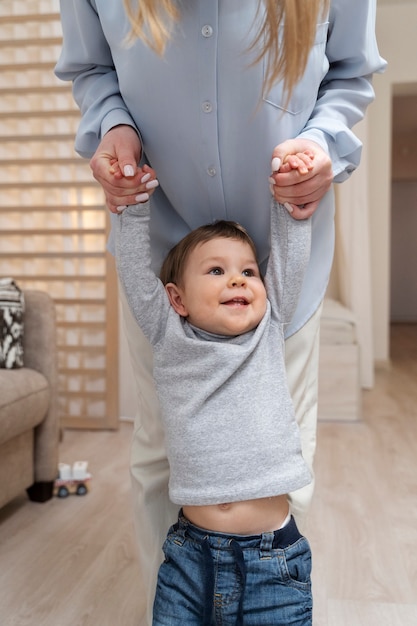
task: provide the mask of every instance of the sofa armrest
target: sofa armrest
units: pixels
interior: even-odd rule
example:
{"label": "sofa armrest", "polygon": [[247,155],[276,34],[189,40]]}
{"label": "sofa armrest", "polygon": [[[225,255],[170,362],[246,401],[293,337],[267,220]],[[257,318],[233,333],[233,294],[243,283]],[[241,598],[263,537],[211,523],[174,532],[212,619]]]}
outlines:
{"label": "sofa armrest", "polygon": [[35,483],[48,483],[56,478],[58,463],[59,429],[58,406],[58,367],[55,307],[52,299],[46,292],[31,290],[25,290],[24,337],[23,341],[24,353],[24,366],[35,370],[43,374],[49,383],[50,398],[49,407],[44,420],[35,428],[34,459],[34,475]]}

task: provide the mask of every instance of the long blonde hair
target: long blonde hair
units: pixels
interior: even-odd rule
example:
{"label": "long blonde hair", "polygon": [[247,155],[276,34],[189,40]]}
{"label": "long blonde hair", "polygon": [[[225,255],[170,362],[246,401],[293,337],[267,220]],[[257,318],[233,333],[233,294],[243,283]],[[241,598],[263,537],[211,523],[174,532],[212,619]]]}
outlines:
{"label": "long blonde hair", "polygon": [[[256,55],[254,64],[266,58],[266,75],[264,88],[268,91],[279,80],[283,81],[284,92],[290,97],[293,89],[304,73],[311,48],[314,42],[317,21],[324,15],[330,4],[330,0],[259,0],[258,12],[263,2],[265,6],[265,17],[254,40],[248,48],[253,51],[261,50]],[[170,38],[172,25],[180,19],[180,12],[176,0],[123,0],[126,12],[131,24],[131,39],[138,38],[142,40],[159,55],[163,56],[167,42]],[[281,24],[283,27],[281,40],[279,34]]]}

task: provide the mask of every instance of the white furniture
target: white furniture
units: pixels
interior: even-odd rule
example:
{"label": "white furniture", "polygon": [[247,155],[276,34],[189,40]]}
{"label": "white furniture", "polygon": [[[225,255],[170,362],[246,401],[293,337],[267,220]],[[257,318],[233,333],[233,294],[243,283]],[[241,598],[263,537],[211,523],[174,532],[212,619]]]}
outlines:
{"label": "white furniture", "polygon": [[337,301],[330,298],[325,298],[321,320],[320,337],[319,384],[318,420],[345,421],[358,421],[361,417],[361,393],[359,371],[359,346],[357,342],[355,317],[352,312]]}

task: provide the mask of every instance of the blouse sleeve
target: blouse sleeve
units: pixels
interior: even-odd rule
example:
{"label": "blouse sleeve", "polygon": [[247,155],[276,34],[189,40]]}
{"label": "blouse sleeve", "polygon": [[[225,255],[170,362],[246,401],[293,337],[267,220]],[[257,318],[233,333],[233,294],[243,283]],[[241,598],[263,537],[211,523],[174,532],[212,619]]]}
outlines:
{"label": "blouse sleeve", "polygon": [[75,141],[75,149],[83,157],[91,159],[103,135],[114,126],[122,124],[129,125],[138,130],[120,93],[119,83],[110,48],[106,38],[93,0],[61,0],[60,6],[63,41],[60,57],[55,67],[55,75],[63,81],[72,81],[74,98],[80,109],[82,115]]}
{"label": "blouse sleeve", "polygon": [[311,115],[300,136],[316,141],[329,153],[332,161],[335,182],[343,182],[359,164],[361,149],[361,143],[351,130],[354,125],[363,118],[367,107],[374,100],[374,91],[372,85],[372,74],[385,70],[386,62],[379,54],[375,34],[376,0],[331,0],[326,50],[328,65],[328,71],[321,83],[316,103]]}

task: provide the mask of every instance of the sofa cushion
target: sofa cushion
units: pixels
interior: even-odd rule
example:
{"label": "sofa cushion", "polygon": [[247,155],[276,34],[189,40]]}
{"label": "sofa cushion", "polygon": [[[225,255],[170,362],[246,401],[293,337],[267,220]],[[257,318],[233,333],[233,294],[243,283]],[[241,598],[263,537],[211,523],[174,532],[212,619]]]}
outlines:
{"label": "sofa cushion", "polygon": [[11,370],[0,369],[0,445],[23,432],[33,428],[43,420],[48,409],[49,401],[49,386],[45,377],[37,371],[26,368]]}

